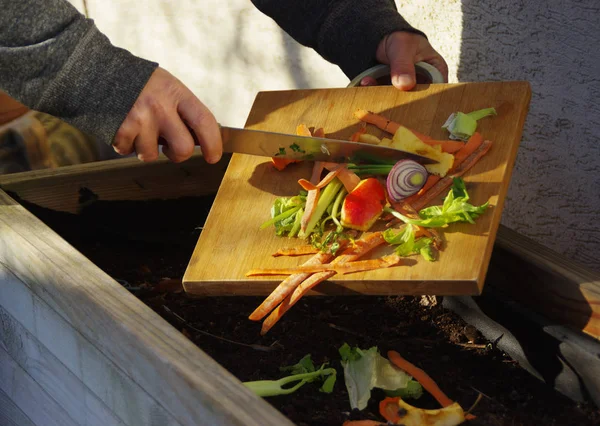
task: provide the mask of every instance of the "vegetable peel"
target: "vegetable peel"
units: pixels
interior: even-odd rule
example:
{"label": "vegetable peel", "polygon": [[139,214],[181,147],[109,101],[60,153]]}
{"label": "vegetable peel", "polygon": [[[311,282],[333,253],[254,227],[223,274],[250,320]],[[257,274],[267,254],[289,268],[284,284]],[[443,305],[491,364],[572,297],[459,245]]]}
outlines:
{"label": "vegetable peel", "polygon": [[467,141],[476,131],[479,120],[488,116],[497,115],[495,108],[486,108],[484,109],[477,110],[466,114],[462,112],[456,112],[451,114],[442,126],[443,129],[447,130],[450,134],[449,138],[453,140],[460,140]]}

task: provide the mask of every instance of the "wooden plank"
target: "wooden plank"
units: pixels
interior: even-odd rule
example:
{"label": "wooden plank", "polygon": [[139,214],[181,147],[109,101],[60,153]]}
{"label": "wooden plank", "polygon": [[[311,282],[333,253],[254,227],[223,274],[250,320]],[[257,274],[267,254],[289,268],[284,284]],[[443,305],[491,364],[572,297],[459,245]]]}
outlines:
{"label": "wooden plank", "polygon": [[19,409],[3,390],[0,389],[0,425],[7,426],[35,426],[27,416]]}
{"label": "wooden plank", "polygon": [[498,232],[494,254],[491,259],[490,268],[497,272],[488,276],[488,282],[499,290],[508,294],[522,305],[559,323],[584,332],[596,339],[600,339],[600,274],[563,256],[556,252],[502,225]]}
{"label": "wooden plank", "polygon": [[189,160],[176,164],[169,161],[163,156],[153,163],[144,163],[135,158],[123,158],[62,167],[57,169],[33,171],[4,175],[0,175],[0,187],[6,191],[13,191],[22,199],[50,209],[74,213],[78,211],[79,192],[81,188],[88,188],[103,200],[121,200],[172,199],[187,196],[198,196],[216,193],[228,164],[229,156],[225,155],[219,163],[212,165],[206,163],[200,154],[194,154]]}
{"label": "wooden plank", "polygon": [[[24,331],[34,337],[45,350],[44,357],[53,357],[81,382],[126,424],[139,426],[158,423],[164,426],[176,426],[181,425],[165,409],[123,371],[86,339],[45,302],[30,292],[28,287],[9,271],[0,264],[0,301],[1,309],[17,320]],[[7,332],[3,339],[21,340],[23,333]],[[24,346],[17,343],[8,344],[19,351],[24,351]],[[84,424],[80,415],[75,417],[80,423]],[[12,339],[8,335],[17,336]],[[23,353],[23,357],[31,356]],[[58,376],[67,374],[63,372]],[[12,355],[16,359],[18,355]]]}
{"label": "wooden plank", "polygon": [[[96,395],[57,358],[52,354],[5,309],[0,305],[0,345],[27,374],[47,393],[76,420],[78,424],[104,426],[108,424],[121,426],[125,425]],[[145,417],[143,413],[137,413],[139,417]]]}
{"label": "wooden plank", "polygon": [[[447,246],[437,262],[420,261],[407,266],[336,276],[316,287],[311,294],[369,294],[374,295],[407,294],[411,295],[434,294],[443,295],[480,294],[485,278],[494,240],[519,143],[531,93],[528,82],[498,82],[419,86],[417,91],[401,92],[389,87],[307,90],[280,92],[262,92],[258,94],[247,123],[248,128],[294,133],[297,123],[324,128],[330,137],[345,139],[358,129],[359,123],[352,113],[357,107],[371,110],[438,139],[446,138],[447,134],[441,127],[451,111],[469,111],[491,106],[496,108],[498,116],[482,120],[479,128],[485,138],[494,142],[491,150],[464,177],[473,205],[488,201],[493,207],[474,224],[454,224],[445,235]],[[295,195],[300,190],[297,179],[310,177],[311,163],[294,165],[281,172],[276,171],[265,158],[234,154],[184,276],[184,286],[187,293],[199,295],[266,295],[281,281],[282,277],[245,277],[246,272],[255,268],[293,267],[303,262],[304,258],[274,258],[270,255],[282,247],[304,244],[302,240],[276,237],[272,229],[260,230],[259,226],[267,220],[275,197]],[[372,253],[371,258],[392,252],[389,246]],[[433,203],[441,204],[444,193]]]}
{"label": "wooden plank", "polygon": [[24,412],[34,424],[41,426],[79,426],[58,403],[47,393],[18,365],[2,347],[0,347],[0,390],[6,393],[13,403],[18,406],[20,410]]}
{"label": "wooden plank", "polygon": [[[292,423],[266,402],[241,385],[239,381],[175,329],[88,260],[22,207],[0,190],[0,263],[25,285],[30,293],[40,298],[77,332],[146,392],[182,425],[215,424],[240,425],[288,425]],[[25,326],[27,321],[19,321]]]}

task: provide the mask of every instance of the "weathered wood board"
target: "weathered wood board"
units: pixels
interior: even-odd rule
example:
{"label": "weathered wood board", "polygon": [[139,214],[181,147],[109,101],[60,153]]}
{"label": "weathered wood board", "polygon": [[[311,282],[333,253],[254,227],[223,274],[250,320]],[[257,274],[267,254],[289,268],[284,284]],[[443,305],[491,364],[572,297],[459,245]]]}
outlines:
{"label": "weathered wood board", "polygon": [[[166,425],[291,425],[288,419],[246,388],[232,375],[153,311],[101,270],[0,189],[0,393],[0,403],[6,398],[36,425]],[[3,416],[20,420],[19,413],[0,409],[0,421]]]}
{"label": "weathered wood board", "polygon": [[[531,96],[530,84],[526,82],[488,82],[420,86],[412,92],[401,92],[390,87],[309,90],[259,93],[248,118],[246,128],[293,133],[298,123],[324,128],[327,136],[346,139],[358,129],[359,122],[352,114],[358,108],[368,109],[437,139],[447,139],[447,132],[440,127],[453,111],[468,112],[487,107],[495,107],[499,115],[481,120],[478,129],[485,138],[494,141],[491,150],[464,176],[473,204],[481,204],[488,201],[493,207],[474,224],[454,224],[444,233],[448,244],[437,262],[407,260],[407,265],[375,271],[334,276],[331,280],[318,286],[312,294],[435,294],[442,295],[477,294],[481,292],[522,132]],[[310,176],[311,164],[295,165],[280,173],[272,167],[268,158],[236,154],[232,158],[205,226],[184,277],[185,289],[188,293],[210,295],[267,295],[283,277],[246,278],[244,273],[254,268],[288,267],[304,262],[303,258],[275,258],[270,255],[280,248],[304,243],[300,240],[276,237],[272,229],[260,230],[259,225],[269,218],[271,204],[276,197],[296,195],[300,189],[297,179]],[[369,125],[368,132],[383,137],[384,132]],[[387,247],[373,253],[372,258],[392,249]]]}

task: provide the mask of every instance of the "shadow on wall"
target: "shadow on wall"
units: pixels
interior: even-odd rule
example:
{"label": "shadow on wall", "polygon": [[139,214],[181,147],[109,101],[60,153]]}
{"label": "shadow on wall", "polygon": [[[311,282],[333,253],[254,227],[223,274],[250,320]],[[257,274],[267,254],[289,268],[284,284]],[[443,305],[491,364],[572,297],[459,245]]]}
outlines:
{"label": "shadow on wall", "polygon": [[532,86],[532,100],[504,211],[503,224],[526,235],[572,259],[598,270],[600,266],[596,255],[600,249],[600,127],[600,53],[600,3],[587,0],[576,0],[541,2],[524,1],[462,0],[463,28],[458,81],[513,80],[528,80]]}

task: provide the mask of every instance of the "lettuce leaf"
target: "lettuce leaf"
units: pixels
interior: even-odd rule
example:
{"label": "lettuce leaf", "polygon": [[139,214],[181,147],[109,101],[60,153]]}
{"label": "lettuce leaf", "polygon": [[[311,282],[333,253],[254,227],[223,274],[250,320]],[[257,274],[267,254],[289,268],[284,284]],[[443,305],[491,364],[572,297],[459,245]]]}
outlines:
{"label": "lettuce leaf", "polygon": [[445,199],[442,206],[433,206],[422,209],[419,213],[420,219],[411,219],[392,209],[385,209],[390,213],[407,224],[417,225],[424,227],[445,227],[452,223],[459,222],[466,222],[474,224],[476,218],[483,214],[487,210],[489,203],[487,202],[479,206],[475,206],[469,203],[469,196],[463,179],[459,177],[453,178],[453,185]]}
{"label": "lettuce leaf", "polygon": [[[362,410],[367,406],[370,398],[372,388],[378,388],[393,391],[406,388],[412,378],[402,370],[396,367],[388,360],[381,356],[376,346],[372,347],[368,350],[364,350],[357,347],[352,348],[346,342],[339,350],[342,360],[345,382],[349,397],[351,408]],[[411,388],[411,394],[417,395],[419,393],[413,388]]]}
{"label": "lettuce leaf", "polygon": [[395,250],[398,255],[406,257],[415,254],[421,254],[427,261],[435,261],[435,252],[432,239],[423,237],[415,240],[416,227],[412,224],[408,224],[399,230],[391,228],[387,229],[383,233],[384,238],[387,243],[393,245],[398,245]]}

